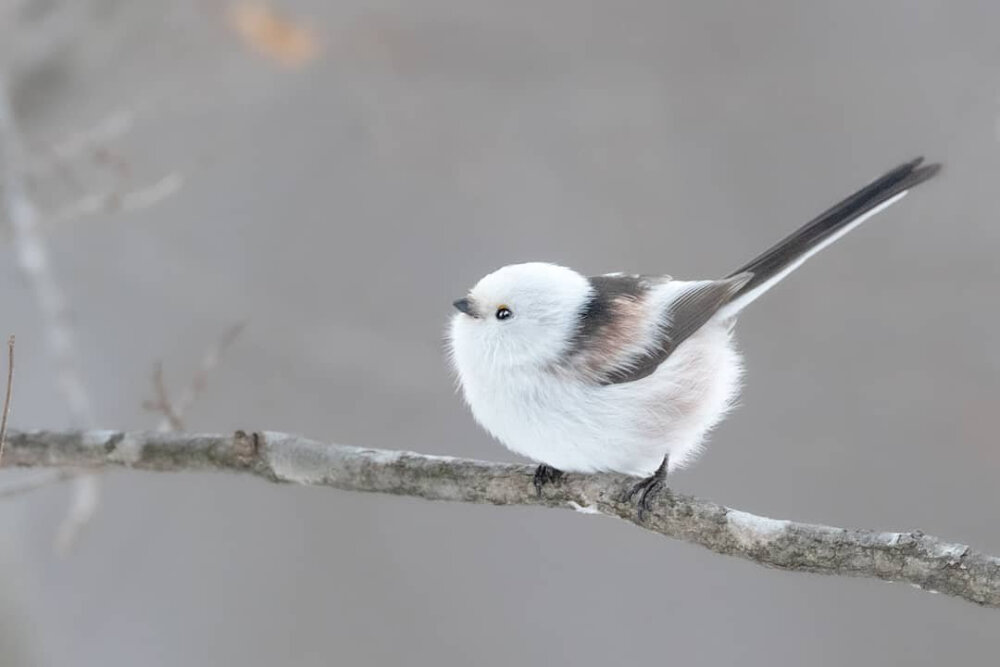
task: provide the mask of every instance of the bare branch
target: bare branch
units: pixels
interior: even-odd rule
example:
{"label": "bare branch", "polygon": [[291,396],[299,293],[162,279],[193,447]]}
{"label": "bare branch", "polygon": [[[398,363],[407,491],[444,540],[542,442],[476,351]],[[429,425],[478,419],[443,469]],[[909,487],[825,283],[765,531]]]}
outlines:
{"label": "bare branch", "polygon": [[14,335],[10,335],[8,341],[8,368],[6,389],[2,415],[0,415],[0,462],[2,462],[3,453],[6,441],[7,427],[11,404],[13,380],[14,349],[15,341]]}
{"label": "bare branch", "polygon": [[1000,559],[959,544],[947,543],[919,532],[881,532],[830,527],[761,517],[686,495],[661,493],[644,522],[638,522],[634,505],[620,500],[635,479],[620,474],[566,475],[537,496],[533,483],[533,467],[328,444],[291,435],[271,432],[227,435],[111,431],[65,432],[11,432],[4,466],[43,467],[98,467],[115,466],[154,471],[232,471],[252,474],[270,481],[331,487],[347,491],[374,492],[456,502],[571,508],[584,513],[614,516],[657,533],[700,545],[716,553],[737,556],[765,566],[787,570],[873,578],[902,582],[986,606],[1000,607]]}
{"label": "bare branch", "polygon": [[[0,205],[12,228],[15,250],[22,271],[34,290],[41,314],[46,340],[57,369],[57,386],[65,398],[73,424],[79,427],[94,427],[92,409],[79,366],[79,359],[67,300],[54,275],[46,242],[39,225],[40,215],[38,208],[29,196],[24,181],[25,158],[23,144],[11,100],[7,81],[0,74],[0,196]],[[68,545],[93,515],[98,495],[98,483],[91,474],[78,479],[70,512],[60,531],[59,544]]]}

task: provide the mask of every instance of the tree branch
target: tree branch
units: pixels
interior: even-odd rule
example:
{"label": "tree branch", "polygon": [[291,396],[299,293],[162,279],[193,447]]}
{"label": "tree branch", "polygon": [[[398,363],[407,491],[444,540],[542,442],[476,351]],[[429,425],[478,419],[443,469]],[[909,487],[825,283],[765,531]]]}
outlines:
{"label": "tree branch", "polygon": [[907,583],[931,591],[943,593],[985,606],[1000,607],[1000,559],[914,531],[898,533],[836,528],[760,517],[690,496],[670,493],[661,494],[644,523],[638,523],[634,506],[619,499],[635,480],[622,474],[565,475],[558,484],[546,486],[541,496],[535,495],[533,467],[321,443],[296,436],[272,432],[217,435],[152,432],[91,431],[10,432],[3,466],[95,468],[113,466],[155,471],[232,471],[252,474],[270,481],[333,487],[341,490],[384,493],[439,500],[500,505],[530,505],[571,508],[581,512],[618,517],[652,531],[778,569],[875,578]]}

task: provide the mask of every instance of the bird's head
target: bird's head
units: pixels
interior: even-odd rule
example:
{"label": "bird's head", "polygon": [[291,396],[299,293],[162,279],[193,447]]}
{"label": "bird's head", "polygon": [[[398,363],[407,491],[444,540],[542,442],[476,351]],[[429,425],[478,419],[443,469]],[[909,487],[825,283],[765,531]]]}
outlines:
{"label": "bird's head", "polygon": [[579,328],[581,313],[591,296],[592,289],[588,280],[571,269],[547,263],[534,262],[506,266],[482,278],[466,296],[454,302],[457,313],[453,316],[449,336],[455,363],[461,373],[466,369],[487,366],[497,370],[546,365],[555,361],[568,349]]}

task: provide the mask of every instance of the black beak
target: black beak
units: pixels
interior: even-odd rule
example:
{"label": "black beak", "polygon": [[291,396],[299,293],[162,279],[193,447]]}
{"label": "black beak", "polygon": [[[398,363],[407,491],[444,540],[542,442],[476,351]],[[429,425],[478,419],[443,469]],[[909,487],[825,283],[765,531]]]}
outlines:
{"label": "black beak", "polygon": [[470,299],[466,297],[457,300],[453,302],[453,305],[456,309],[465,314],[472,317],[477,318],[478,314],[474,311],[473,305]]}

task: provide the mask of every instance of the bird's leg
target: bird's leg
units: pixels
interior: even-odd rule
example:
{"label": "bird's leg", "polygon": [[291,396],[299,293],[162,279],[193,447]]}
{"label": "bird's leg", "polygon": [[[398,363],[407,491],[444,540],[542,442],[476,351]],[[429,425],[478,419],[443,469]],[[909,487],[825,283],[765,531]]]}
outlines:
{"label": "bird's leg", "polygon": [[665,488],[669,455],[667,455],[653,474],[639,482],[623,495],[622,502],[630,502],[639,493],[637,504],[639,521],[643,522],[646,512],[651,511],[650,501]]}
{"label": "bird's leg", "polygon": [[562,471],[545,464],[540,464],[535,470],[533,483],[538,497],[541,497],[543,487],[549,483],[557,483],[563,475]]}

